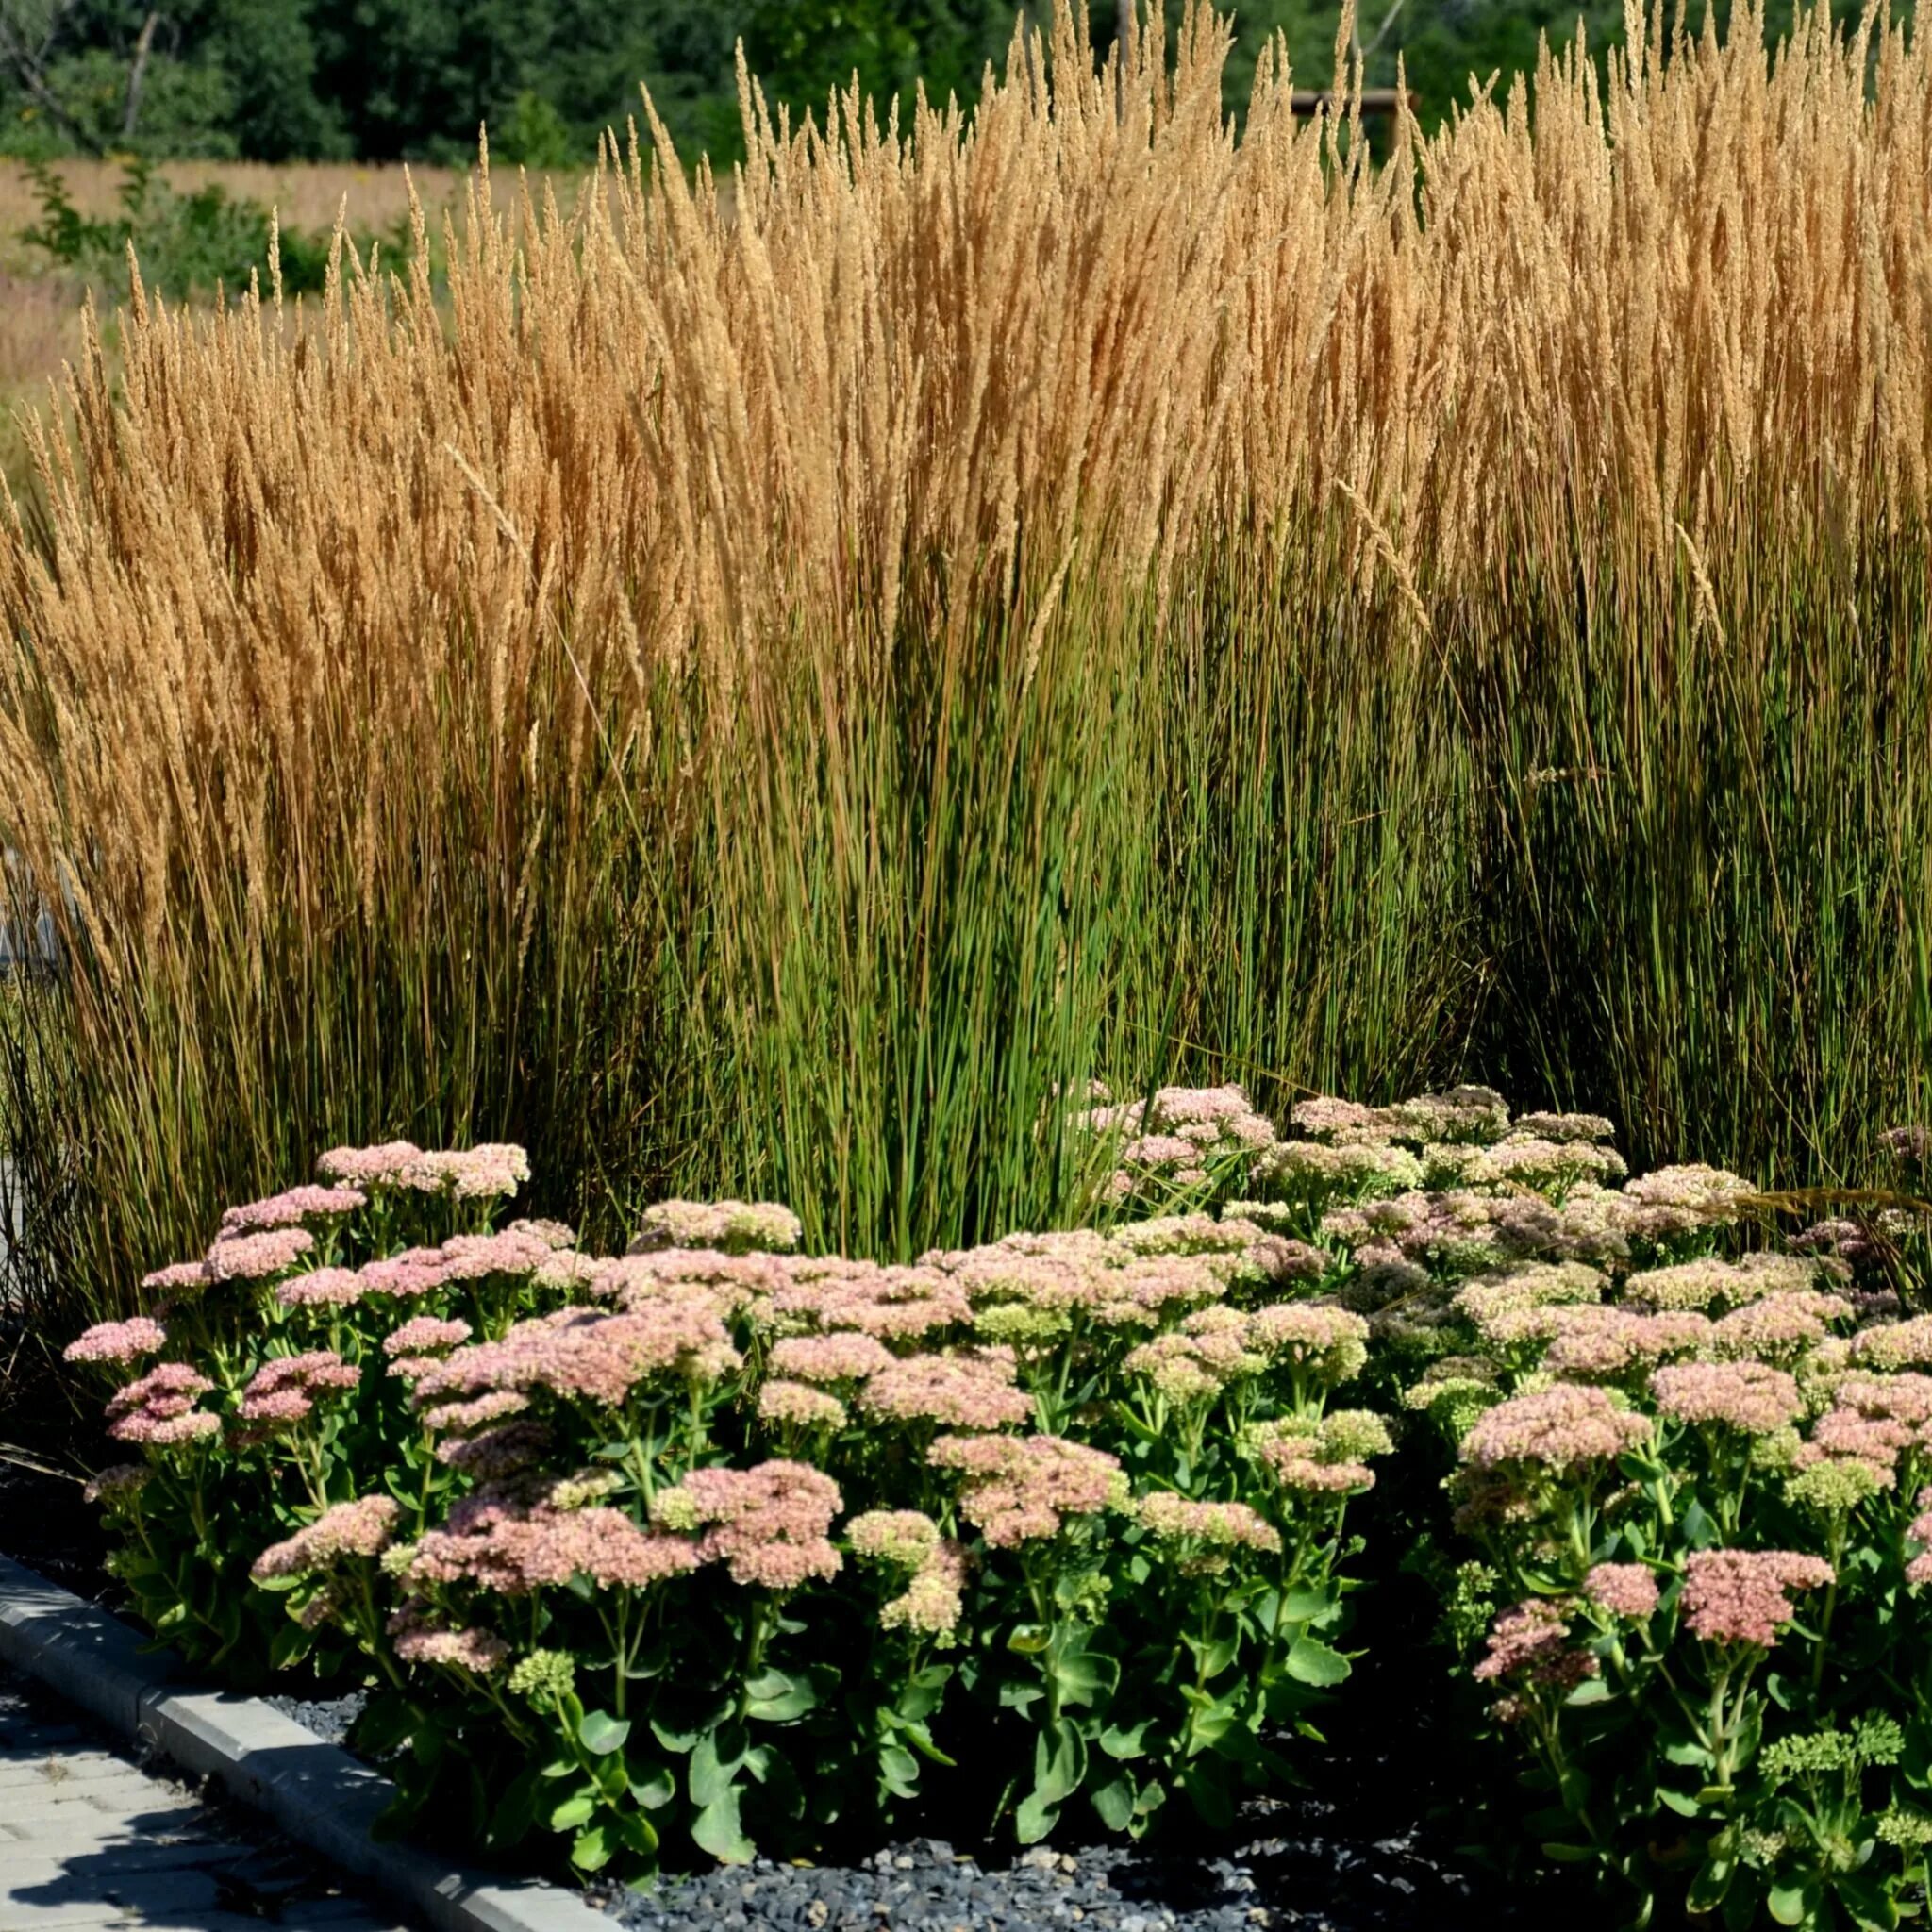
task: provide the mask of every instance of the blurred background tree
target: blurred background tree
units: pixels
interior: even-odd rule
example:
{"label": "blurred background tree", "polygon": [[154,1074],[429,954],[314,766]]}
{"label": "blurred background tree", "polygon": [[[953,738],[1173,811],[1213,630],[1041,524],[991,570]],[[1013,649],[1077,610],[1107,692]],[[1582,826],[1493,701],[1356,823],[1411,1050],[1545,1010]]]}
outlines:
{"label": "blurred background tree", "polygon": [[[556,169],[589,160],[601,129],[625,126],[644,82],[687,159],[703,150],[727,159],[740,149],[733,51],[740,39],[774,103],[822,114],[828,92],[857,75],[874,96],[908,98],[918,79],[934,98],[974,99],[987,62],[1002,63],[1015,24],[1015,0],[0,0],[0,152],[238,156],[265,159],[467,160],[484,121],[503,159]],[[1533,64],[1539,33],[1567,40],[1578,20],[1578,0],[1365,0],[1356,34],[1371,86],[1393,82],[1399,54],[1430,125],[1466,98],[1470,76],[1508,78]],[[1340,0],[1234,0],[1237,42],[1226,82],[1229,112],[1240,113],[1263,40],[1278,31],[1304,83],[1325,87],[1331,75]],[[1622,0],[1581,0],[1591,46],[1600,51],[1623,39]],[[1116,0],[1092,0],[1095,35],[1104,47],[1116,30]],[[1793,0],[1767,0],[1768,38],[1789,25]],[[1050,0],[1026,0],[1025,16],[1043,21]],[[1184,0],[1164,0],[1176,19]]]}

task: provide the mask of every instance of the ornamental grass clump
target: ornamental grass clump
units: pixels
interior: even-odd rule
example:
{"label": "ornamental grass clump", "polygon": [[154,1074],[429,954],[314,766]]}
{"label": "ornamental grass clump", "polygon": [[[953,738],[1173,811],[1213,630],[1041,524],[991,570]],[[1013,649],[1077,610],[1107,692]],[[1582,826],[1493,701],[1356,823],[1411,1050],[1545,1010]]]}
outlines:
{"label": "ornamental grass clump", "polygon": [[[926,1254],[907,1265],[799,1252],[798,1220],[772,1204],[666,1202],[621,1258],[591,1257],[558,1225],[491,1219],[529,1172],[515,1148],[443,1156],[395,1143],[325,1156],[325,1181],[226,1216],[210,1262],[154,1272],[156,1312],[92,1328],[68,1350],[77,1371],[128,1379],[108,1396],[110,1429],[144,1460],[101,1475],[93,1491],[121,1534],[111,1565],[144,1618],[199,1661],[250,1683],[300,1667],[321,1681],[374,1686],[357,1739],[398,1778],[405,1814],[500,1849],[556,1832],[577,1871],[647,1872],[662,1857],[811,1852],[838,1834],[884,1830],[923,1803],[968,1803],[1026,1842],[1047,1836],[1076,1805],[1088,1826],[1139,1835],[1174,1805],[1224,1824],[1242,1791],[1288,1775],[1298,1735],[1347,1675],[1348,1515],[1393,1442],[1379,1416],[1334,1401],[1365,1369],[1367,1322],[1324,1297],[1336,1257],[1264,1221],[1297,1211],[1255,1196],[1255,1220],[1200,1209]],[[1163,1093],[1161,1119],[1263,1140],[1239,1090]]]}

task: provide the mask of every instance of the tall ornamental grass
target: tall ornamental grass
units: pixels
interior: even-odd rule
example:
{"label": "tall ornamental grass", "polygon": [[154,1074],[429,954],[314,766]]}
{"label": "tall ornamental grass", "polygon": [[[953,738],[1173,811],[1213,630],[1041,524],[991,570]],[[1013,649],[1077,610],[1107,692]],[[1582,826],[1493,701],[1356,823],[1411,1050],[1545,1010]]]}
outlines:
{"label": "tall ornamental grass", "polygon": [[1927,356],[1932,315],[1932,61],[1904,30],[1809,15],[1770,58],[1756,11],[1720,37],[1633,19],[1629,55],[1554,50],[1506,101],[1479,91],[1437,137],[1404,120],[1374,165],[1353,117],[1296,119],[1283,61],[1264,50],[1241,140],[1219,111],[1229,25],[1204,8],[1098,65],[1076,20],[1022,39],[972,116],[930,106],[886,126],[855,96],[794,131],[743,84],[749,159],[729,183],[678,172],[654,119],[566,213],[547,198],[494,215],[486,179],[446,243],[450,300],[353,254],[299,319],[275,287],[191,317],[134,291],[115,387],[92,337],[64,427],[33,431],[38,487],[0,525],[0,818],[12,917],[53,909],[63,971],[29,986],[6,1032],[0,1128],[28,1201],[20,1288],[108,1306],[237,1199],[342,1140],[521,1141],[594,1240],[653,1193],[735,1191],[796,1201],[811,1244],[896,1257],[1066,1215],[1091,1182],[1051,1124],[1087,1078],[1241,1077],[1271,1107],[1307,1087],[1380,1092],[1472,1071],[1541,1099],[1613,1105],[1641,1159],[1687,1148],[1787,1182],[1832,1176],[1877,1120],[1909,1113],[1928,1058]]}

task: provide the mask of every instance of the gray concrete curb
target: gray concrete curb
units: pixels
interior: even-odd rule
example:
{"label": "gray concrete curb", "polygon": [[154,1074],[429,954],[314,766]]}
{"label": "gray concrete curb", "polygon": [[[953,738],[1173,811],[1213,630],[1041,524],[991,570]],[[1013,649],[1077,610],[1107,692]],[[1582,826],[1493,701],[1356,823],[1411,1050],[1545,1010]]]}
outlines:
{"label": "gray concrete curb", "polygon": [[258,1700],[195,1689],[170,1652],[148,1653],[137,1631],[0,1556],[0,1660],[39,1680],[129,1742],[149,1748],[190,1774],[211,1776],[238,1799],[261,1810],[291,1837],[422,1916],[436,1932],[612,1932],[612,1921],[559,1888],[535,1881],[505,1880],[456,1867],[407,1845],[376,1840],[370,1827],[393,1792],[387,1779]]}

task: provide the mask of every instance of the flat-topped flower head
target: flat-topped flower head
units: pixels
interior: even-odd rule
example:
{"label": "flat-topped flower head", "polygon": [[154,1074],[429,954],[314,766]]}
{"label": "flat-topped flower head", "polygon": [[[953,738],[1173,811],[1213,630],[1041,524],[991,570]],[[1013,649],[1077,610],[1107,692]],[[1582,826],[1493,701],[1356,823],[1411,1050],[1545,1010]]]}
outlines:
{"label": "flat-topped flower head", "polygon": [[654,1518],[673,1530],[702,1529],[696,1548],[701,1561],[723,1561],[736,1583],[783,1592],[835,1575],[842,1561],[827,1534],[842,1501],[837,1483],[819,1471],[792,1460],[772,1459],[746,1470],[697,1469],[675,1488],[659,1492],[654,1503]]}
{"label": "flat-topped flower head", "polygon": [[340,1146],[323,1153],[317,1163],[317,1172],[331,1183],[361,1190],[407,1186],[416,1162],[423,1158],[423,1151],[412,1142],[398,1141],[364,1147]]}
{"label": "flat-topped flower head", "polygon": [[407,1664],[443,1667],[480,1676],[491,1675],[505,1668],[511,1654],[508,1644],[495,1634],[475,1627],[444,1627],[427,1621],[423,1612],[406,1607],[391,1615],[387,1628],[396,1658]]}
{"label": "flat-topped flower head", "polygon": [[1591,1601],[1616,1617],[1641,1622],[1655,1612],[1660,1594],[1656,1574],[1645,1564],[1607,1562],[1594,1565],[1584,1578],[1584,1593]]}
{"label": "flat-topped flower head", "polygon": [[881,1606],[880,1622],[884,1629],[903,1628],[924,1638],[948,1639],[956,1629],[963,1610],[963,1591],[967,1571],[965,1550],[956,1541],[944,1541],[938,1543],[912,1573],[904,1592]]}
{"label": "flat-topped flower head", "polygon": [[1861,1367],[1884,1372],[1932,1366],[1932,1316],[1917,1316],[1902,1322],[1868,1328],[1853,1341],[1853,1358]]}
{"label": "flat-topped flower head", "polygon": [[1581,1138],[1550,1139],[1516,1131],[1489,1145],[1478,1148],[1461,1169],[1461,1178],[1466,1185],[1496,1187],[1512,1183],[1539,1190],[1565,1190],[1586,1180],[1601,1185],[1623,1180],[1627,1173],[1624,1160],[1614,1150]]}
{"label": "flat-topped flower head", "polygon": [[854,1516],[846,1523],[844,1533],[854,1555],[861,1559],[907,1569],[916,1569],[932,1554],[941,1541],[940,1528],[930,1516],[915,1510],[875,1510]]}
{"label": "flat-topped flower head", "polygon": [[1721,1426],[1745,1434],[1768,1435],[1795,1422],[1805,1406],[1796,1379],[1787,1372],[1755,1360],[1678,1362],[1658,1368],[1650,1378],[1651,1394],[1662,1413],[1681,1423]]}
{"label": "flat-topped flower head", "polygon": [[1367,1363],[1369,1324],[1363,1318],[1348,1310],[1329,1305],[1297,1302],[1279,1302],[1258,1309],[1245,1319],[1242,1333],[1245,1347],[1274,1362],[1287,1364],[1306,1372],[1324,1384],[1334,1385],[1353,1379]]}
{"label": "flat-topped flower head", "polygon": [[306,1228],[284,1226],[251,1234],[245,1233],[220,1240],[209,1249],[206,1261],[207,1277],[211,1281],[261,1280],[284,1273],[315,1248],[314,1238]]}
{"label": "flat-topped flower head", "polygon": [[600,1589],[648,1589],[698,1568],[702,1557],[693,1539],[659,1528],[642,1529],[621,1510],[602,1506],[558,1507],[549,1500],[549,1491],[558,1487],[521,1477],[516,1484],[491,1483],[453,1506],[443,1527],[427,1533],[405,1554],[400,1574],[418,1591],[464,1582],[494,1594],[520,1598],[543,1588],[567,1586],[580,1576]]}
{"label": "flat-topped flower head", "polygon": [[673,1199],[647,1208],[629,1252],[635,1254],[661,1248],[711,1249],[735,1255],[754,1251],[782,1253],[796,1250],[803,1238],[803,1223],[791,1209],[778,1203],[746,1203],[731,1200],[700,1203]]}
{"label": "flat-topped flower head", "polygon": [[897,1359],[884,1343],[872,1335],[855,1331],[783,1338],[773,1343],[770,1360],[774,1374],[814,1384],[856,1383],[889,1367]]}
{"label": "flat-topped flower head", "polygon": [[1736,1221],[1742,1211],[1741,1201],[1757,1192],[1753,1184],[1734,1173],[1699,1164],[1664,1167],[1628,1180],[1622,1191],[1626,1226],[1635,1237],[1654,1242],[1668,1241]]}
{"label": "flat-topped flower head", "polygon": [[1515,1396],[1484,1411],[1474,1423],[1460,1448],[1463,1462],[1480,1471],[1508,1464],[1529,1465],[1559,1473],[1580,1464],[1610,1460],[1649,1437],[1652,1426],[1645,1417],[1619,1408],[1602,1388],[1560,1384]]}
{"label": "flat-topped flower head", "polygon": [[926,1457],[934,1467],[958,1472],[964,1479],[960,1501],[961,1513],[981,1531],[990,1546],[1005,1547],[1058,1535],[1070,1518],[1090,1516],[1118,1506],[1125,1498],[1118,1457],[1054,1436],[1037,1435],[1024,1438],[946,1435],[935,1439]]}
{"label": "flat-topped flower head", "polygon": [[208,1379],[186,1364],[164,1362],[115,1392],[107,1406],[108,1433],[115,1440],[163,1448],[211,1438],[221,1431],[220,1418],[194,1407],[196,1400],[214,1387]]}
{"label": "flat-topped flower head", "polygon": [[327,1266],[300,1273],[279,1283],[275,1297],[283,1307],[344,1307],[358,1305],[369,1291],[369,1284],[360,1271],[338,1266]]}
{"label": "flat-topped flower head", "polygon": [[220,1238],[298,1225],[309,1220],[332,1220],[367,1206],[367,1195],[353,1187],[301,1185],[266,1198],[229,1208],[223,1214]]}
{"label": "flat-topped flower head", "polygon": [[439,1251],[441,1278],[444,1283],[470,1282],[496,1276],[528,1278],[546,1266],[554,1265],[558,1255],[551,1243],[525,1230],[508,1228],[491,1233],[458,1235],[444,1242]]}
{"label": "flat-topped flower head", "polygon": [[1254,1508],[1240,1503],[1190,1500],[1173,1492],[1158,1491],[1140,1498],[1134,1506],[1134,1515],[1152,1538],[1162,1543],[1192,1543],[1216,1551],[1245,1549],[1277,1555],[1282,1547],[1279,1532]]}
{"label": "flat-topped flower head", "polygon": [[670,1378],[711,1382],[739,1366],[740,1359],[717,1313],[703,1305],[665,1303],[626,1314],[571,1307],[515,1324],[499,1341],[460,1347],[418,1381],[421,1401],[481,1394],[491,1390],[545,1391],[557,1396],[616,1407],[643,1385]]}
{"label": "flat-topped flower head", "polygon": [[119,1365],[129,1363],[158,1352],[168,1340],[165,1327],[148,1317],[135,1317],[125,1321],[98,1324],[85,1331],[63,1350],[63,1359],[73,1362],[107,1362]]}
{"label": "flat-topped flower head", "polygon": [[360,1380],[359,1371],[332,1350],[320,1350],[272,1358],[261,1365],[243,1391],[238,1411],[245,1421],[277,1424],[300,1422],[310,1416],[319,1394],[354,1389]]}
{"label": "flat-topped flower head", "polygon": [[1711,1256],[1632,1274],[1624,1284],[1624,1300],[1658,1309],[1692,1310],[1716,1313],[1770,1296],[1811,1291],[1818,1285],[1818,1263],[1812,1257],[1757,1252],[1733,1261]]}
{"label": "flat-topped flower head", "polygon": [[474,1332],[469,1323],[460,1319],[420,1316],[407,1320],[384,1337],[381,1345],[384,1353],[393,1357],[441,1354],[470,1341]]}
{"label": "flat-topped flower head", "polygon": [[1534,1681],[1579,1681],[1573,1659],[1577,1655],[1569,1644],[1569,1622],[1574,1607],[1570,1600],[1533,1598],[1503,1610],[1497,1616],[1486,1641],[1485,1653],[1471,1673],[1479,1681],[1487,1682],[1525,1674]]}
{"label": "flat-topped flower head", "polygon": [[1130,1373],[1143,1376],[1163,1400],[1182,1407],[1214,1399],[1233,1382],[1257,1374],[1268,1366],[1268,1357],[1246,1347],[1240,1320],[1234,1331],[1198,1334],[1171,1330],[1135,1347],[1124,1357],[1124,1365]]}
{"label": "flat-topped flower head", "polygon": [[1776,1641],[1777,1631],[1797,1613],[1790,1592],[1825,1587],[1834,1581],[1832,1566],[1817,1557],[1786,1551],[1724,1550],[1695,1551],[1686,1559],[1686,1580],[1679,1605],[1688,1627],[1702,1641],[1768,1647]]}
{"label": "flat-topped flower head", "polygon": [[1548,1141],[1606,1142],[1615,1139],[1615,1126],[1608,1118],[1597,1114],[1570,1112],[1533,1112],[1518,1116],[1514,1124],[1514,1132]]}
{"label": "flat-topped flower head", "polygon": [[1716,1352],[1730,1357],[1755,1358],[1790,1367],[1826,1340],[1832,1324],[1851,1322],[1856,1311],[1843,1298],[1815,1290],[1774,1294],[1731,1310],[1713,1324],[1712,1345]]}
{"label": "flat-topped flower head", "polygon": [[457,1200],[496,1199],[513,1195],[531,1175],[525,1150],[507,1143],[479,1143],[467,1149],[424,1152],[409,1167],[401,1184],[421,1193],[441,1193]]}
{"label": "flat-topped flower head", "polygon": [[997,1356],[921,1355],[895,1361],[875,1371],[864,1383],[858,1401],[869,1411],[901,1421],[932,1421],[957,1428],[991,1430],[1024,1422],[1033,1413],[1032,1398],[1015,1387],[1015,1364]]}
{"label": "flat-topped flower head", "polygon": [[802,1381],[776,1379],[766,1381],[759,1390],[756,1410],[762,1421],[793,1427],[839,1428],[850,1419],[846,1404],[826,1390]]}
{"label": "flat-topped flower head", "polygon": [[390,1544],[400,1512],[397,1504],[386,1496],[371,1496],[333,1506],[290,1538],[268,1548],[256,1559],[250,1574],[258,1581],[299,1575],[329,1568],[345,1557],[374,1557]]}
{"label": "flat-topped flower head", "polygon": [[1295,1104],[1289,1114],[1291,1124],[1308,1138],[1330,1142],[1363,1142],[1383,1141],[1407,1128],[1402,1116],[1393,1108],[1374,1107],[1337,1097],[1320,1096]]}
{"label": "flat-topped flower head", "polygon": [[444,1258],[440,1248],[419,1247],[365,1263],[359,1271],[364,1293],[392,1297],[399,1300],[415,1299],[439,1291],[445,1284]]}
{"label": "flat-topped flower head", "polygon": [[1251,1427],[1241,1438],[1242,1451],[1261,1460],[1284,1489],[1308,1495],[1343,1499],[1374,1486],[1375,1478],[1367,1459],[1390,1452],[1393,1444],[1386,1422],[1369,1410],[1339,1410],[1323,1417],[1284,1417]]}
{"label": "flat-topped flower head", "polygon": [[1570,1379],[1617,1378],[1673,1357],[1692,1354],[1711,1344],[1712,1325],[1707,1317],[1691,1312],[1641,1313],[1624,1307],[1596,1305],[1549,1309],[1549,1341],[1541,1361],[1545,1371]]}

